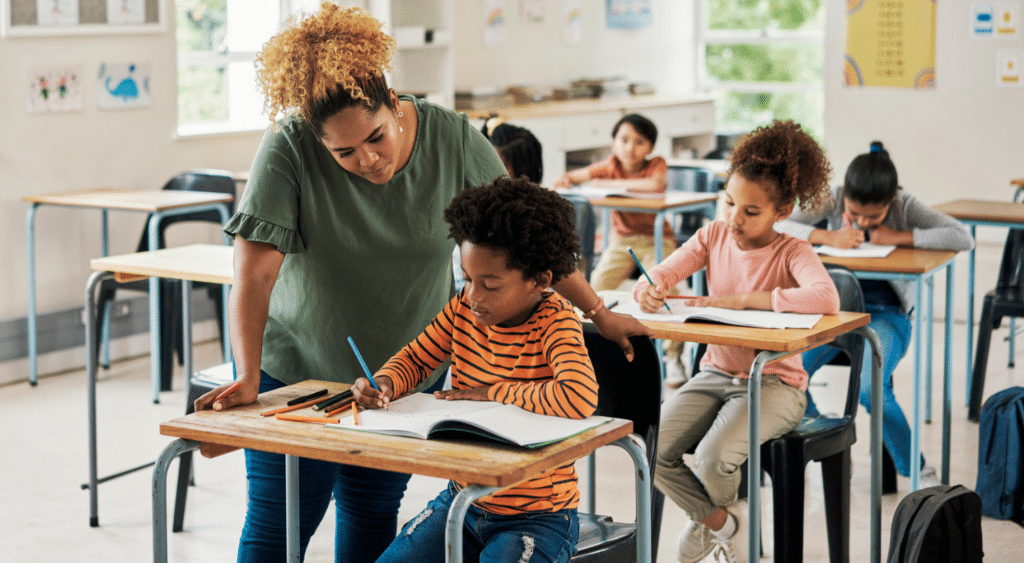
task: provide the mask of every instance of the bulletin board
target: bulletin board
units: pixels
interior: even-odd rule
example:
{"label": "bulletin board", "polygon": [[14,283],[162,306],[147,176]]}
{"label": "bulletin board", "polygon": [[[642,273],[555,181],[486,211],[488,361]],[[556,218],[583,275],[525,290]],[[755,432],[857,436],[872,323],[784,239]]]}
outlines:
{"label": "bulletin board", "polygon": [[[0,9],[3,13],[0,19],[0,37],[37,37],[79,35],[108,35],[158,33],[164,31],[166,18],[164,12],[164,5],[173,0],[0,0]],[[41,10],[49,10],[41,15]]]}
{"label": "bulletin board", "polygon": [[936,7],[935,0],[846,0],[846,20],[847,28],[844,79],[848,87],[876,86],[921,89],[935,89],[935,37]]}

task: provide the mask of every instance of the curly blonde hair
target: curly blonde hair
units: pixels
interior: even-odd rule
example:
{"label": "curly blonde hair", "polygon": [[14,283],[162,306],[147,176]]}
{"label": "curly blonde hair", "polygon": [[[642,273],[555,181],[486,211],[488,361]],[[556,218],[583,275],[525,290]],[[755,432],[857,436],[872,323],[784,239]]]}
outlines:
{"label": "curly blonde hair", "polygon": [[392,68],[391,61],[396,49],[396,41],[382,31],[382,23],[358,7],[342,8],[326,0],[317,12],[291,23],[267,42],[256,59],[257,79],[264,93],[264,108],[273,123],[278,117],[297,112],[320,134],[323,120],[340,110],[361,103],[374,112],[388,99],[388,88],[383,74]]}
{"label": "curly blonde hair", "polygon": [[739,141],[732,154],[729,175],[737,173],[749,181],[770,184],[771,195],[776,204],[783,205],[795,202],[807,213],[820,209],[831,198],[828,183],[832,168],[823,150],[816,141],[797,124],[791,121],[775,121],[770,125],[757,128]]}

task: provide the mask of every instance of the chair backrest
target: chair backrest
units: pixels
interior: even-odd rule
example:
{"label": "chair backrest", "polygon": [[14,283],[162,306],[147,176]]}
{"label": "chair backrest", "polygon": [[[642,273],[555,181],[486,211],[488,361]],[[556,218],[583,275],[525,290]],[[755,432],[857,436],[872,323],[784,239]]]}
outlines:
{"label": "chair backrest", "polygon": [[[851,366],[848,392],[844,409],[844,417],[854,417],[858,407],[861,370],[865,345],[863,336],[847,333],[837,337],[827,345],[837,348],[843,353],[830,363],[848,364]],[[840,298],[840,311],[864,312],[864,299],[860,283],[852,271],[842,265],[826,264],[825,268],[836,287]],[[691,376],[697,373],[700,360],[706,350],[706,345],[700,344],[696,350]]]}
{"label": "chair backrest", "polygon": [[[197,169],[184,172],[172,178],[163,186],[162,190],[201,191],[206,192],[225,193],[236,197],[236,183],[231,171],[211,169]],[[165,231],[171,224],[187,221],[195,221],[210,222],[220,224],[222,219],[217,211],[205,211],[201,212],[169,216],[161,219],[158,230],[158,243],[161,249],[165,247]],[[149,241],[144,229],[137,251],[149,251]],[[234,201],[227,203],[229,215],[234,214]]]}
{"label": "chair backrest", "polygon": [[1005,244],[996,286],[996,293],[1001,296],[1009,296],[1019,299],[1024,295],[1024,229],[1010,229]]}
{"label": "chair backrest", "polygon": [[[708,169],[686,166],[669,166],[666,177],[666,191],[696,192],[703,193],[717,191],[716,177],[714,172]],[[681,243],[689,239],[704,223],[705,215],[701,212],[674,213],[673,220],[673,229],[676,240]]]}
{"label": "chair backrest", "polygon": [[629,362],[618,344],[604,338],[591,323],[585,323],[584,333],[585,343],[594,368],[599,388],[597,415],[628,419],[633,422],[633,431],[644,439],[647,449],[648,461],[653,472],[657,443],[657,438],[661,399],[661,366],[656,349],[650,338],[643,336],[630,337],[634,352],[634,360]]}
{"label": "chair backrest", "polygon": [[575,212],[575,218],[576,232],[580,239],[582,254],[580,258],[580,269],[588,281],[594,265],[595,255],[596,219],[593,205],[584,197],[562,193],[563,197],[573,204]]}

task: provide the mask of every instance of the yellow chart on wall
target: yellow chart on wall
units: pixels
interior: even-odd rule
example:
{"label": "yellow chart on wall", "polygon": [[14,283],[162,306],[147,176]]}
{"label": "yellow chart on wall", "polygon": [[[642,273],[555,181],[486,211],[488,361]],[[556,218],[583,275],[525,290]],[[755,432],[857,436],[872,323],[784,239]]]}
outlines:
{"label": "yellow chart on wall", "polygon": [[844,69],[845,84],[850,87],[877,86],[904,88],[933,89],[935,85],[935,22],[936,6],[934,0],[846,0],[847,30]]}

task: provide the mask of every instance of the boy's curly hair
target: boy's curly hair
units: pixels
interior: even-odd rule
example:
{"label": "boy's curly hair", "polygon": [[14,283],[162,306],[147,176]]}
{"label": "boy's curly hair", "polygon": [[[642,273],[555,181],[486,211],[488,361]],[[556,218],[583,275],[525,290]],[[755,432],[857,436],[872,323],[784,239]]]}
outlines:
{"label": "boy's curly hair", "polygon": [[465,241],[506,252],[508,268],[521,271],[527,280],[549,270],[553,273],[551,285],[574,272],[581,249],[579,238],[575,232],[574,209],[571,203],[554,192],[522,178],[512,179],[502,176],[490,184],[468,189],[453,199],[445,211],[444,218],[450,224],[449,235],[460,245]]}
{"label": "boy's curly hair", "polygon": [[831,166],[823,150],[814,139],[797,124],[791,121],[775,121],[770,125],[757,128],[739,141],[732,154],[729,175],[737,173],[749,181],[769,184],[772,199],[778,206],[798,201],[800,208],[806,212],[814,212],[831,198],[828,183],[831,172]]}
{"label": "boy's curly hair", "polygon": [[382,23],[360,8],[354,7],[343,8],[325,1],[317,12],[292,23],[265,43],[256,60],[257,79],[264,93],[264,108],[272,122],[281,116],[297,111],[322,135],[320,127],[325,119],[340,110],[360,102],[374,112],[387,100],[388,90],[383,72],[392,68],[391,61],[396,49],[396,41],[382,31]]}

